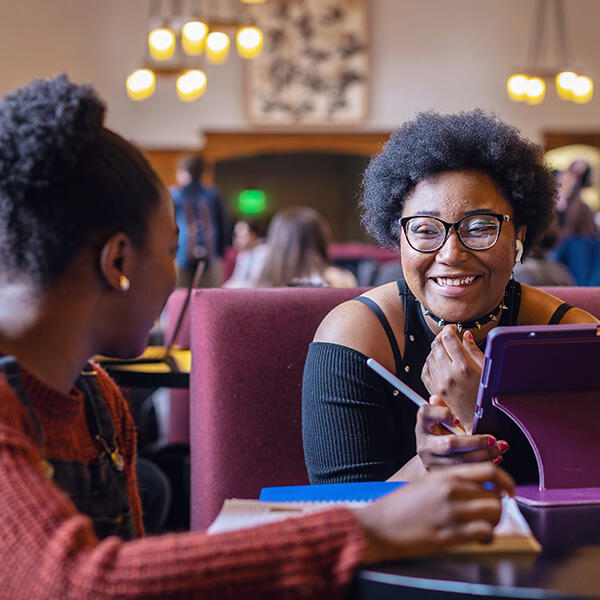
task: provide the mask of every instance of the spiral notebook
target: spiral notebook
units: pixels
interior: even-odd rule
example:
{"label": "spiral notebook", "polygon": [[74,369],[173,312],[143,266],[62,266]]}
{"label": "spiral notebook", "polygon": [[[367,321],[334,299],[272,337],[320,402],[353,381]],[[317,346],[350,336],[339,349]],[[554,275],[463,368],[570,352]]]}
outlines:
{"label": "spiral notebook", "polygon": [[[301,516],[314,511],[324,510],[333,506],[343,506],[351,508],[358,508],[396,490],[407,482],[370,482],[274,487],[263,488],[258,499],[229,499],[225,501],[220,512],[206,532],[212,534],[252,527],[279,520]],[[540,552],[541,548],[513,498],[505,496],[502,499],[502,516],[494,531],[495,535],[493,543],[487,544],[472,543],[460,545],[445,551],[455,553],[533,552]]]}

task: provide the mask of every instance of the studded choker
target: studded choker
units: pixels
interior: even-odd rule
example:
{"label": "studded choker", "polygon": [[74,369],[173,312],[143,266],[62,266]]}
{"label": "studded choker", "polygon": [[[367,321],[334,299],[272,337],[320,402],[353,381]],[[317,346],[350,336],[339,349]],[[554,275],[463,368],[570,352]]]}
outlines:
{"label": "studded choker", "polygon": [[498,306],[498,307],[488,314],[476,319],[468,321],[460,321],[458,322],[448,321],[437,316],[427,309],[426,307],[422,306],[424,315],[429,316],[432,320],[436,321],[439,327],[442,327],[448,324],[452,324],[457,326],[457,331],[460,332],[463,330],[473,329],[474,328],[481,329],[482,326],[492,321],[498,321],[498,316],[502,310],[508,309],[503,299]]}

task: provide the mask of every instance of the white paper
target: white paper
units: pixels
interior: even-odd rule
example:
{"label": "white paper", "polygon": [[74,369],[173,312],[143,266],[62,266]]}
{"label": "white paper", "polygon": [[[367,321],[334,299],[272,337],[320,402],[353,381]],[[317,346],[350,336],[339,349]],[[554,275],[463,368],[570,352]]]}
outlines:
{"label": "white paper", "polygon": [[[227,531],[248,528],[279,520],[298,517],[308,513],[329,508],[335,505],[339,505],[353,508],[363,506],[366,502],[266,502],[249,499],[228,499],[224,503],[220,513],[207,530],[208,534],[221,533]],[[530,528],[520,511],[515,500],[507,496],[502,497],[502,512],[500,520],[494,530],[495,538],[491,544],[468,543],[454,547],[449,551],[461,553],[479,552],[540,551],[541,548],[533,536]]]}

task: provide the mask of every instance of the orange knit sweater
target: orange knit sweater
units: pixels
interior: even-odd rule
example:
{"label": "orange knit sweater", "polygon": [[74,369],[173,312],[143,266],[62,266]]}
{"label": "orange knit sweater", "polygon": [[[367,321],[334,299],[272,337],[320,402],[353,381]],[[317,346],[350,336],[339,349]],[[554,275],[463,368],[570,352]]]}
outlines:
{"label": "orange knit sweater", "polygon": [[[364,544],[358,524],[349,510],[337,509],[241,531],[209,536],[193,532],[145,538],[127,542],[113,536],[100,542],[95,537],[91,521],[77,511],[67,496],[43,474],[32,422],[27,412],[4,378],[0,377],[0,579],[0,598],[21,599],[56,598],[67,599],[203,597],[208,598],[333,598],[343,596],[363,553]],[[46,438],[46,454],[51,457],[89,461],[98,457],[99,450],[89,434],[84,412],[82,393],[76,389],[68,396],[50,389],[29,375],[23,374],[23,384],[34,405]],[[140,501],[136,489],[134,468],[135,430],[123,397],[105,372],[99,369],[99,382],[112,413],[120,448],[126,460],[125,473],[138,532],[142,532]]]}

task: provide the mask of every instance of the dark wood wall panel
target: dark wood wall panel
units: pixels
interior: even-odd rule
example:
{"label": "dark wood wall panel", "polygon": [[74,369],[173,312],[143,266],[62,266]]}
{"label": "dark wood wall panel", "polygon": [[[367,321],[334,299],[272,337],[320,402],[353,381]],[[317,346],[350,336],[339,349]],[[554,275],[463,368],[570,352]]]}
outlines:
{"label": "dark wood wall panel", "polygon": [[564,132],[545,132],[543,135],[543,141],[545,151],[568,145],[583,144],[600,148],[600,132],[592,133]]}

